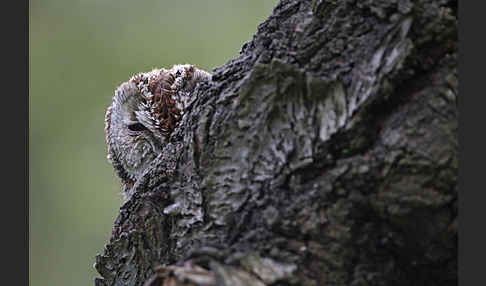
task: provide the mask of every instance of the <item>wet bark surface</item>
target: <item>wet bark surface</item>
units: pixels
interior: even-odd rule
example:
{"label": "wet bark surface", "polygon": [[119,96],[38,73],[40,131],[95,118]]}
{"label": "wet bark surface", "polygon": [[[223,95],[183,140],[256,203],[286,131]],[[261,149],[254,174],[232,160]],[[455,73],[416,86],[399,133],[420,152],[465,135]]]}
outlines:
{"label": "wet bark surface", "polygon": [[97,255],[95,266],[102,278],[95,278],[95,285],[311,285],[457,285],[458,116],[457,31],[457,1],[407,0],[385,1],[366,1],[281,0],[267,20],[260,24],[254,38],[243,46],[239,56],[213,71],[213,81],[198,85],[188,110],[163,151],[132,188],[124,187],[129,199],[122,205],[103,255]]}

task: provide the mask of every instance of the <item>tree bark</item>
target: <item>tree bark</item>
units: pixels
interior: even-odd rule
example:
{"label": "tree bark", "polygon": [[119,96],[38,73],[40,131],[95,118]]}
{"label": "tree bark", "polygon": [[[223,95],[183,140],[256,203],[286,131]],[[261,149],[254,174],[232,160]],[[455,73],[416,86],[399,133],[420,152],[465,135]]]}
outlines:
{"label": "tree bark", "polygon": [[457,242],[458,152],[457,1],[448,0],[342,1],[320,0],[280,0],[269,18],[258,27],[258,32],[241,50],[239,56],[213,71],[213,81],[198,85],[194,94],[194,100],[162,153],[132,188],[125,187],[128,196],[121,208],[103,255],[97,255],[95,267],[103,278],[95,278],[95,285],[322,285],[457,285]]}

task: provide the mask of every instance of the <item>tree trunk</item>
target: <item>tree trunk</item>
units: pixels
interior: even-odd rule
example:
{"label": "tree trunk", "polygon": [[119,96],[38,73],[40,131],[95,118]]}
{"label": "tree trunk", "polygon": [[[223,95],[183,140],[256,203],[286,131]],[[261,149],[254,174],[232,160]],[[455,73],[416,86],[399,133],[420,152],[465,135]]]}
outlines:
{"label": "tree trunk", "polygon": [[95,278],[95,285],[436,285],[457,285],[458,110],[457,47],[457,1],[448,0],[342,1],[320,0],[281,0],[269,18],[260,25],[254,38],[243,46],[239,56],[213,71],[213,81],[201,84],[196,89],[193,102],[162,153],[132,188],[126,187],[128,198],[121,208],[103,255],[97,255],[95,267],[103,278]]}

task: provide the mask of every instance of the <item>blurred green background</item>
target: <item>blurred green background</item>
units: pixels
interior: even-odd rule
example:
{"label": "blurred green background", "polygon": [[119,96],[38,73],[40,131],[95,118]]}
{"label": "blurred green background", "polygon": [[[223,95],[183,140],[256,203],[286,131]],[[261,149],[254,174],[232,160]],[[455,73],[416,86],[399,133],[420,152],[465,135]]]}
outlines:
{"label": "blurred green background", "polygon": [[174,64],[190,63],[209,71],[237,56],[243,43],[251,39],[259,24],[270,14],[277,0],[191,0],[149,0],[145,1],[107,0],[30,0],[30,141],[30,202],[29,226],[30,246],[30,285],[94,285],[93,279],[97,274],[93,267],[96,253],[102,253],[122,201],[120,184],[107,160],[103,129],[105,109],[110,103],[115,88],[135,73],[148,71],[156,67],[170,67]]}

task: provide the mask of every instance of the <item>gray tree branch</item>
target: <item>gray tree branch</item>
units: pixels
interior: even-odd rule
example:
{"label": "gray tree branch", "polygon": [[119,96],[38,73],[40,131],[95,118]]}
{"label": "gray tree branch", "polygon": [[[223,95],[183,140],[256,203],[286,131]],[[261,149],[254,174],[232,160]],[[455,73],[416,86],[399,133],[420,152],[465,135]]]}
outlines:
{"label": "gray tree branch", "polygon": [[239,56],[213,71],[213,80],[197,87],[193,102],[162,153],[132,188],[125,187],[129,197],[121,208],[103,255],[97,255],[95,266],[102,278],[95,278],[95,285],[330,285],[457,285],[458,112],[457,45],[457,1],[448,0],[436,1],[428,0],[366,1],[281,0],[267,20],[260,25],[254,38],[243,46]]}

